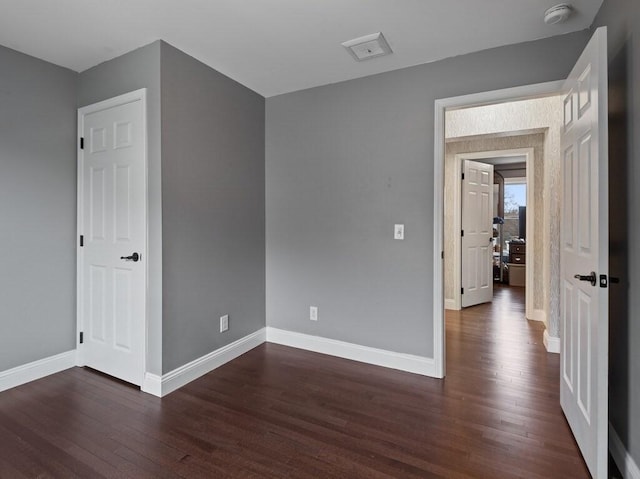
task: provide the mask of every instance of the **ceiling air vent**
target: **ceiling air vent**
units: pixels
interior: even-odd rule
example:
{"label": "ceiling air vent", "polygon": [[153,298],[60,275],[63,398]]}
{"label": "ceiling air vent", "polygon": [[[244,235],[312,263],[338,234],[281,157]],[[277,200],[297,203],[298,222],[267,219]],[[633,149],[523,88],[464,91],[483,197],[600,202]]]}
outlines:
{"label": "ceiling air vent", "polygon": [[392,50],[381,32],[372,34],[347,41],[342,44],[357,61],[361,61],[381,56],[387,55],[392,53]]}

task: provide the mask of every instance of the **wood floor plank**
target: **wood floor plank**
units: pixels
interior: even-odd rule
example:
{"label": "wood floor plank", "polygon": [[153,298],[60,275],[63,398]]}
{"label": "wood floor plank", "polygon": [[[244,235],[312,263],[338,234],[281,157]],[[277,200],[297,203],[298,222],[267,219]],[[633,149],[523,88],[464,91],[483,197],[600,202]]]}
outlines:
{"label": "wood floor plank", "polygon": [[160,400],[89,369],[76,368],[0,393],[0,478],[219,478],[499,478],[583,478],[590,477],[559,406],[559,355],[546,353],[542,344],[543,324],[525,320],[523,288],[497,287],[493,303],[446,313],[447,357],[447,378],[440,380],[272,344],[264,344]]}

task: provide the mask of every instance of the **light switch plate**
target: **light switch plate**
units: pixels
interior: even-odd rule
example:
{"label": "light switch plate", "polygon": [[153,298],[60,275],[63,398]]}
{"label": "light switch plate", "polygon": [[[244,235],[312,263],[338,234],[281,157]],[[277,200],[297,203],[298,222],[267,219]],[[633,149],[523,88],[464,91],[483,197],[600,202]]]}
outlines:
{"label": "light switch plate", "polygon": [[394,239],[399,240],[403,240],[404,238],[404,224],[395,224],[394,227]]}

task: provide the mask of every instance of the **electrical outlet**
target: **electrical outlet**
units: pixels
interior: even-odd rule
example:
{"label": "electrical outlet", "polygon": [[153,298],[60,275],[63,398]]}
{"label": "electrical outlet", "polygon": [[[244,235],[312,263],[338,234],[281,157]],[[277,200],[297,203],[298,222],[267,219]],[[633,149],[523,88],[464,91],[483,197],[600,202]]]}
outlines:
{"label": "electrical outlet", "polygon": [[224,332],[228,330],[229,326],[229,315],[225,315],[220,317],[220,332]]}
{"label": "electrical outlet", "polygon": [[394,227],[394,239],[399,240],[403,240],[404,238],[404,224],[395,224]]}
{"label": "electrical outlet", "polygon": [[312,321],[317,321],[318,319],[318,307],[314,306],[310,306],[309,313],[309,319]]}

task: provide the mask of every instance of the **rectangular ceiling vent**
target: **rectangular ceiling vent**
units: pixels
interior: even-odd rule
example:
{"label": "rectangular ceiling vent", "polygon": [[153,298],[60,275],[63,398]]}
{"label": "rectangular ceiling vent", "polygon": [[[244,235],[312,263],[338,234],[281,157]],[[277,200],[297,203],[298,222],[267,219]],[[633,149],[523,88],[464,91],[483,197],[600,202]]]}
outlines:
{"label": "rectangular ceiling vent", "polygon": [[372,34],[347,41],[342,44],[358,62],[381,56],[387,55],[392,53],[392,50],[381,32]]}

